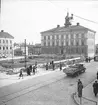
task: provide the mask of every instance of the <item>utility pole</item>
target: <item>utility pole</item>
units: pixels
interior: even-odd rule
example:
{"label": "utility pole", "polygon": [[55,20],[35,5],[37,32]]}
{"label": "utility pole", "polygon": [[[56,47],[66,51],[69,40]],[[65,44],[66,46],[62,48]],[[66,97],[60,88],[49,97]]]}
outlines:
{"label": "utility pole", "polygon": [[26,38],[25,40],[25,69],[26,67]]}

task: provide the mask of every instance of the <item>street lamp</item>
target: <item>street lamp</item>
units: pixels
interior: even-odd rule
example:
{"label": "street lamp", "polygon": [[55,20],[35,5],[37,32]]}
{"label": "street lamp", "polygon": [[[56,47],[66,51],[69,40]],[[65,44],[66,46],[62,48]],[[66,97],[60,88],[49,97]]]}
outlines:
{"label": "street lamp", "polygon": [[[11,44],[12,54],[12,71],[13,69],[13,62],[14,64],[13,57],[13,44]],[[11,43],[12,43],[12,42],[11,41]]]}
{"label": "street lamp", "polygon": [[25,55],[24,53],[25,57],[25,69],[26,67],[26,38],[25,40],[25,47],[24,45],[25,49]]}

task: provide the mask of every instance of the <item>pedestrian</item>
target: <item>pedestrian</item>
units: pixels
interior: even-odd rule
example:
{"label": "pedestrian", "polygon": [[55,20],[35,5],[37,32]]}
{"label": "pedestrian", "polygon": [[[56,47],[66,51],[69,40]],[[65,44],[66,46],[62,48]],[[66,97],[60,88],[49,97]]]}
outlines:
{"label": "pedestrian", "polygon": [[48,70],[48,62],[46,65],[46,70]]}
{"label": "pedestrian", "polygon": [[22,77],[23,80],[23,76],[22,69],[20,69],[19,79]]}
{"label": "pedestrian", "polygon": [[32,65],[29,66],[30,72],[32,72]]}
{"label": "pedestrian", "polygon": [[35,76],[35,64],[33,67],[33,73]]}
{"label": "pedestrian", "polygon": [[52,63],[53,70],[55,70],[55,65],[56,64]]}
{"label": "pedestrian", "polygon": [[30,70],[29,66],[28,68],[27,66],[27,76],[30,75],[31,75]]}
{"label": "pedestrian", "polygon": [[93,84],[93,91],[96,98],[98,91],[98,82],[96,80]]}
{"label": "pedestrian", "polygon": [[88,62],[88,58],[86,56],[86,62]]}
{"label": "pedestrian", "polygon": [[94,55],[94,60],[95,62],[96,58]]}
{"label": "pedestrian", "polygon": [[88,59],[89,63],[91,59],[90,60],[90,56]]}
{"label": "pedestrian", "polygon": [[78,97],[80,97],[81,99],[82,95],[83,85],[80,79],[78,81],[78,90],[77,88],[78,92]]}
{"label": "pedestrian", "polygon": [[62,65],[60,61],[60,72],[62,69]]}
{"label": "pedestrian", "polygon": [[98,70],[97,72],[97,81],[98,79]]}

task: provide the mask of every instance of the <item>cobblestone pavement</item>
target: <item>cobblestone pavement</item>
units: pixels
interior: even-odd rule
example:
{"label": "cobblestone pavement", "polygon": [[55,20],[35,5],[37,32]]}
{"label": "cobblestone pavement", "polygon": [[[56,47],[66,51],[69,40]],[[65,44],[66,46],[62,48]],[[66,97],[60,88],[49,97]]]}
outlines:
{"label": "cobblestone pavement", "polygon": [[[93,70],[93,68],[97,68],[97,63],[93,63],[92,61],[93,66],[92,66],[89,64],[86,65],[87,69],[87,70],[88,71],[83,74],[75,78],[66,77],[66,76],[62,71],[58,71],[52,74],[45,75],[44,77],[40,78],[40,81],[40,82],[44,80],[49,81],[49,79],[53,80],[54,77],[58,78],[60,80],[47,84],[47,83],[40,87],[35,89],[33,89],[29,92],[28,93],[17,97],[18,98],[13,98],[13,99],[5,103],[7,104],[5,105],[67,105],[68,95],[68,86],[69,88],[70,84],[74,84],[75,87],[76,85],[77,79],[80,78],[85,86],[87,84],[96,78],[95,77],[96,70]],[[25,82],[21,84],[11,85],[9,88],[11,92],[12,87],[14,87],[14,92],[16,88],[15,88],[17,85],[17,88],[23,88],[24,84],[28,85],[29,84],[28,82],[32,83],[30,84],[35,83],[36,86],[36,82],[37,84],[36,79],[37,79],[38,82],[39,80],[37,77],[35,80],[35,81],[31,79],[30,80]],[[6,87],[5,89],[1,89],[0,94],[2,93],[1,91],[5,92],[6,93],[7,92]],[[75,105],[73,101],[72,100],[72,105]],[[4,97],[5,99],[6,101],[7,99],[8,97]],[[59,77],[61,74],[61,77],[59,78]],[[5,91],[6,89],[6,92]]]}

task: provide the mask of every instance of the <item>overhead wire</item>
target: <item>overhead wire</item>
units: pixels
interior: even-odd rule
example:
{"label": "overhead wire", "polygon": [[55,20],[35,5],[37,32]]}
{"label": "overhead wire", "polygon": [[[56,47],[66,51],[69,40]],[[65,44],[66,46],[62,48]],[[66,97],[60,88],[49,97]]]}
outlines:
{"label": "overhead wire", "polygon": [[[94,23],[94,24],[98,24],[98,22],[93,21],[82,17],[74,14],[73,13],[70,13],[74,15],[72,16],[74,16],[83,20]],[[51,4],[57,7],[55,4],[50,1],[52,0],[48,0]],[[68,9],[64,9],[64,11],[68,12]]]}

